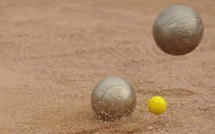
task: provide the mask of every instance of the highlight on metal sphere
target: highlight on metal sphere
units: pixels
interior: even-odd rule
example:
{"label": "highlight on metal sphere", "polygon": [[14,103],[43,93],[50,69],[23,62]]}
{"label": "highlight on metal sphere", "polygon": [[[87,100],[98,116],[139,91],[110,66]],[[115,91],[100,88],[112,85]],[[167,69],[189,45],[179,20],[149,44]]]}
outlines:
{"label": "highlight on metal sphere", "polygon": [[184,55],[189,53],[195,49],[199,44],[200,43],[203,36],[204,30],[204,26],[201,18],[199,14],[191,8],[187,6],[181,5],[172,5],[161,12],[158,17],[157,17],[153,26],[153,35],[156,43],[160,49],[169,54],[176,55]]}
{"label": "highlight on metal sphere", "polygon": [[109,77],[103,80],[96,85],[91,95],[91,104],[93,109],[97,116],[101,118],[103,120],[111,120],[120,119],[122,116],[131,114],[135,107],[136,103],[136,96],[135,92],[133,88],[129,83],[129,82],[122,78],[113,76],[114,77]]}

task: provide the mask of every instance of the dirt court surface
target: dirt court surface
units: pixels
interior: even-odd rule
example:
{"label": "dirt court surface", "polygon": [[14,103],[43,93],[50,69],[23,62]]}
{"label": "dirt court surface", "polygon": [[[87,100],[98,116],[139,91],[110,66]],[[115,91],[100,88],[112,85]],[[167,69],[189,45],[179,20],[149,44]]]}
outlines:
{"label": "dirt court surface", "polygon": [[[214,0],[111,0],[1,0],[0,3],[0,134],[107,134],[111,133],[122,134],[206,134],[215,134],[215,23],[215,4]],[[156,46],[152,36],[152,25],[157,15],[166,7],[174,3],[182,3],[193,7],[202,17],[205,27],[205,32],[204,37],[199,47],[189,54],[184,56],[171,56],[164,53]],[[92,90],[97,82],[110,75],[120,76],[129,80],[133,85],[136,91],[137,97],[137,105],[135,110],[132,115],[115,122],[102,122],[95,119],[90,104],[90,97]],[[167,112],[160,116],[151,115],[147,109],[147,100],[154,95],[163,95],[169,103]]]}

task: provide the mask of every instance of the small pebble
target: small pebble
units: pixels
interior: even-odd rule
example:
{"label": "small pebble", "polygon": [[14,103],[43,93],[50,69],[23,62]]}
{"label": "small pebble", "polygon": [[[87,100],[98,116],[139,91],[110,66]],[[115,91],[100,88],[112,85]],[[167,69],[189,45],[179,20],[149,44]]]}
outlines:
{"label": "small pebble", "polygon": [[154,128],[151,126],[150,126],[146,129],[151,130]]}

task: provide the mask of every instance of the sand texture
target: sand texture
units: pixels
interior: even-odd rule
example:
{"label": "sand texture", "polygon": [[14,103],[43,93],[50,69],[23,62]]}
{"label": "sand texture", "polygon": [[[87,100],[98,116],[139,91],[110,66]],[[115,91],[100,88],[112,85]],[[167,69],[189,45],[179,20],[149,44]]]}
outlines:
{"label": "sand texture", "polygon": [[[0,0],[0,134],[114,134],[215,134],[215,29],[215,0]],[[152,32],[152,26],[155,19],[160,12],[166,7],[174,3],[182,3],[190,6],[196,10],[202,17],[205,27],[205,31],[203,39],[201,43],[193,52],[183,56],[172,56],[164,53],[157,47],[153,39]],[[115,75],[128,79],[135,88],[137,96],[137,103],[136,108],[132,115],[115,122],[102,122],[96,119],[93,113],[90,103],[90,96],[93,89],[97,82],[110,75]],[[161,95],[165,97],[168,102],[168,110],[160,116],[152,115],[147,109],[147,101],[154,95]]]}

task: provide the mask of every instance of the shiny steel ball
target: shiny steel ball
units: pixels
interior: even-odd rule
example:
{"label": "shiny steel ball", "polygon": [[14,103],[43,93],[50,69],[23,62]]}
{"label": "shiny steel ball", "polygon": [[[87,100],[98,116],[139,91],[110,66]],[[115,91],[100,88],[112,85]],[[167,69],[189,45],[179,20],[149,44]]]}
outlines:
{"label": "shiny steel ball", "polygon": [[120,119],[122,116],[131,114],[135,107],[136,103],[136,96],[135,92],[133,88],[129,82],[122,78],[113,76],[114,77],[109,77],[103,80],[96,85],[92,93],[91,98],[91,102],[92,108],[98,117],[99,117],[104,120],[111,120]]}
{"label": "shiny steel ball", "polygon": [[184,55],[189,53],[195,49],[199,44],[203,36],[204,28],[204,26],[201,18],[199,14],[191,8],[187,6],[181,5],[172,5],[161,12],[158,17],[157,17],[153,26],[153,34],[155,41],[160,49],[169,54],[174,55]]}

